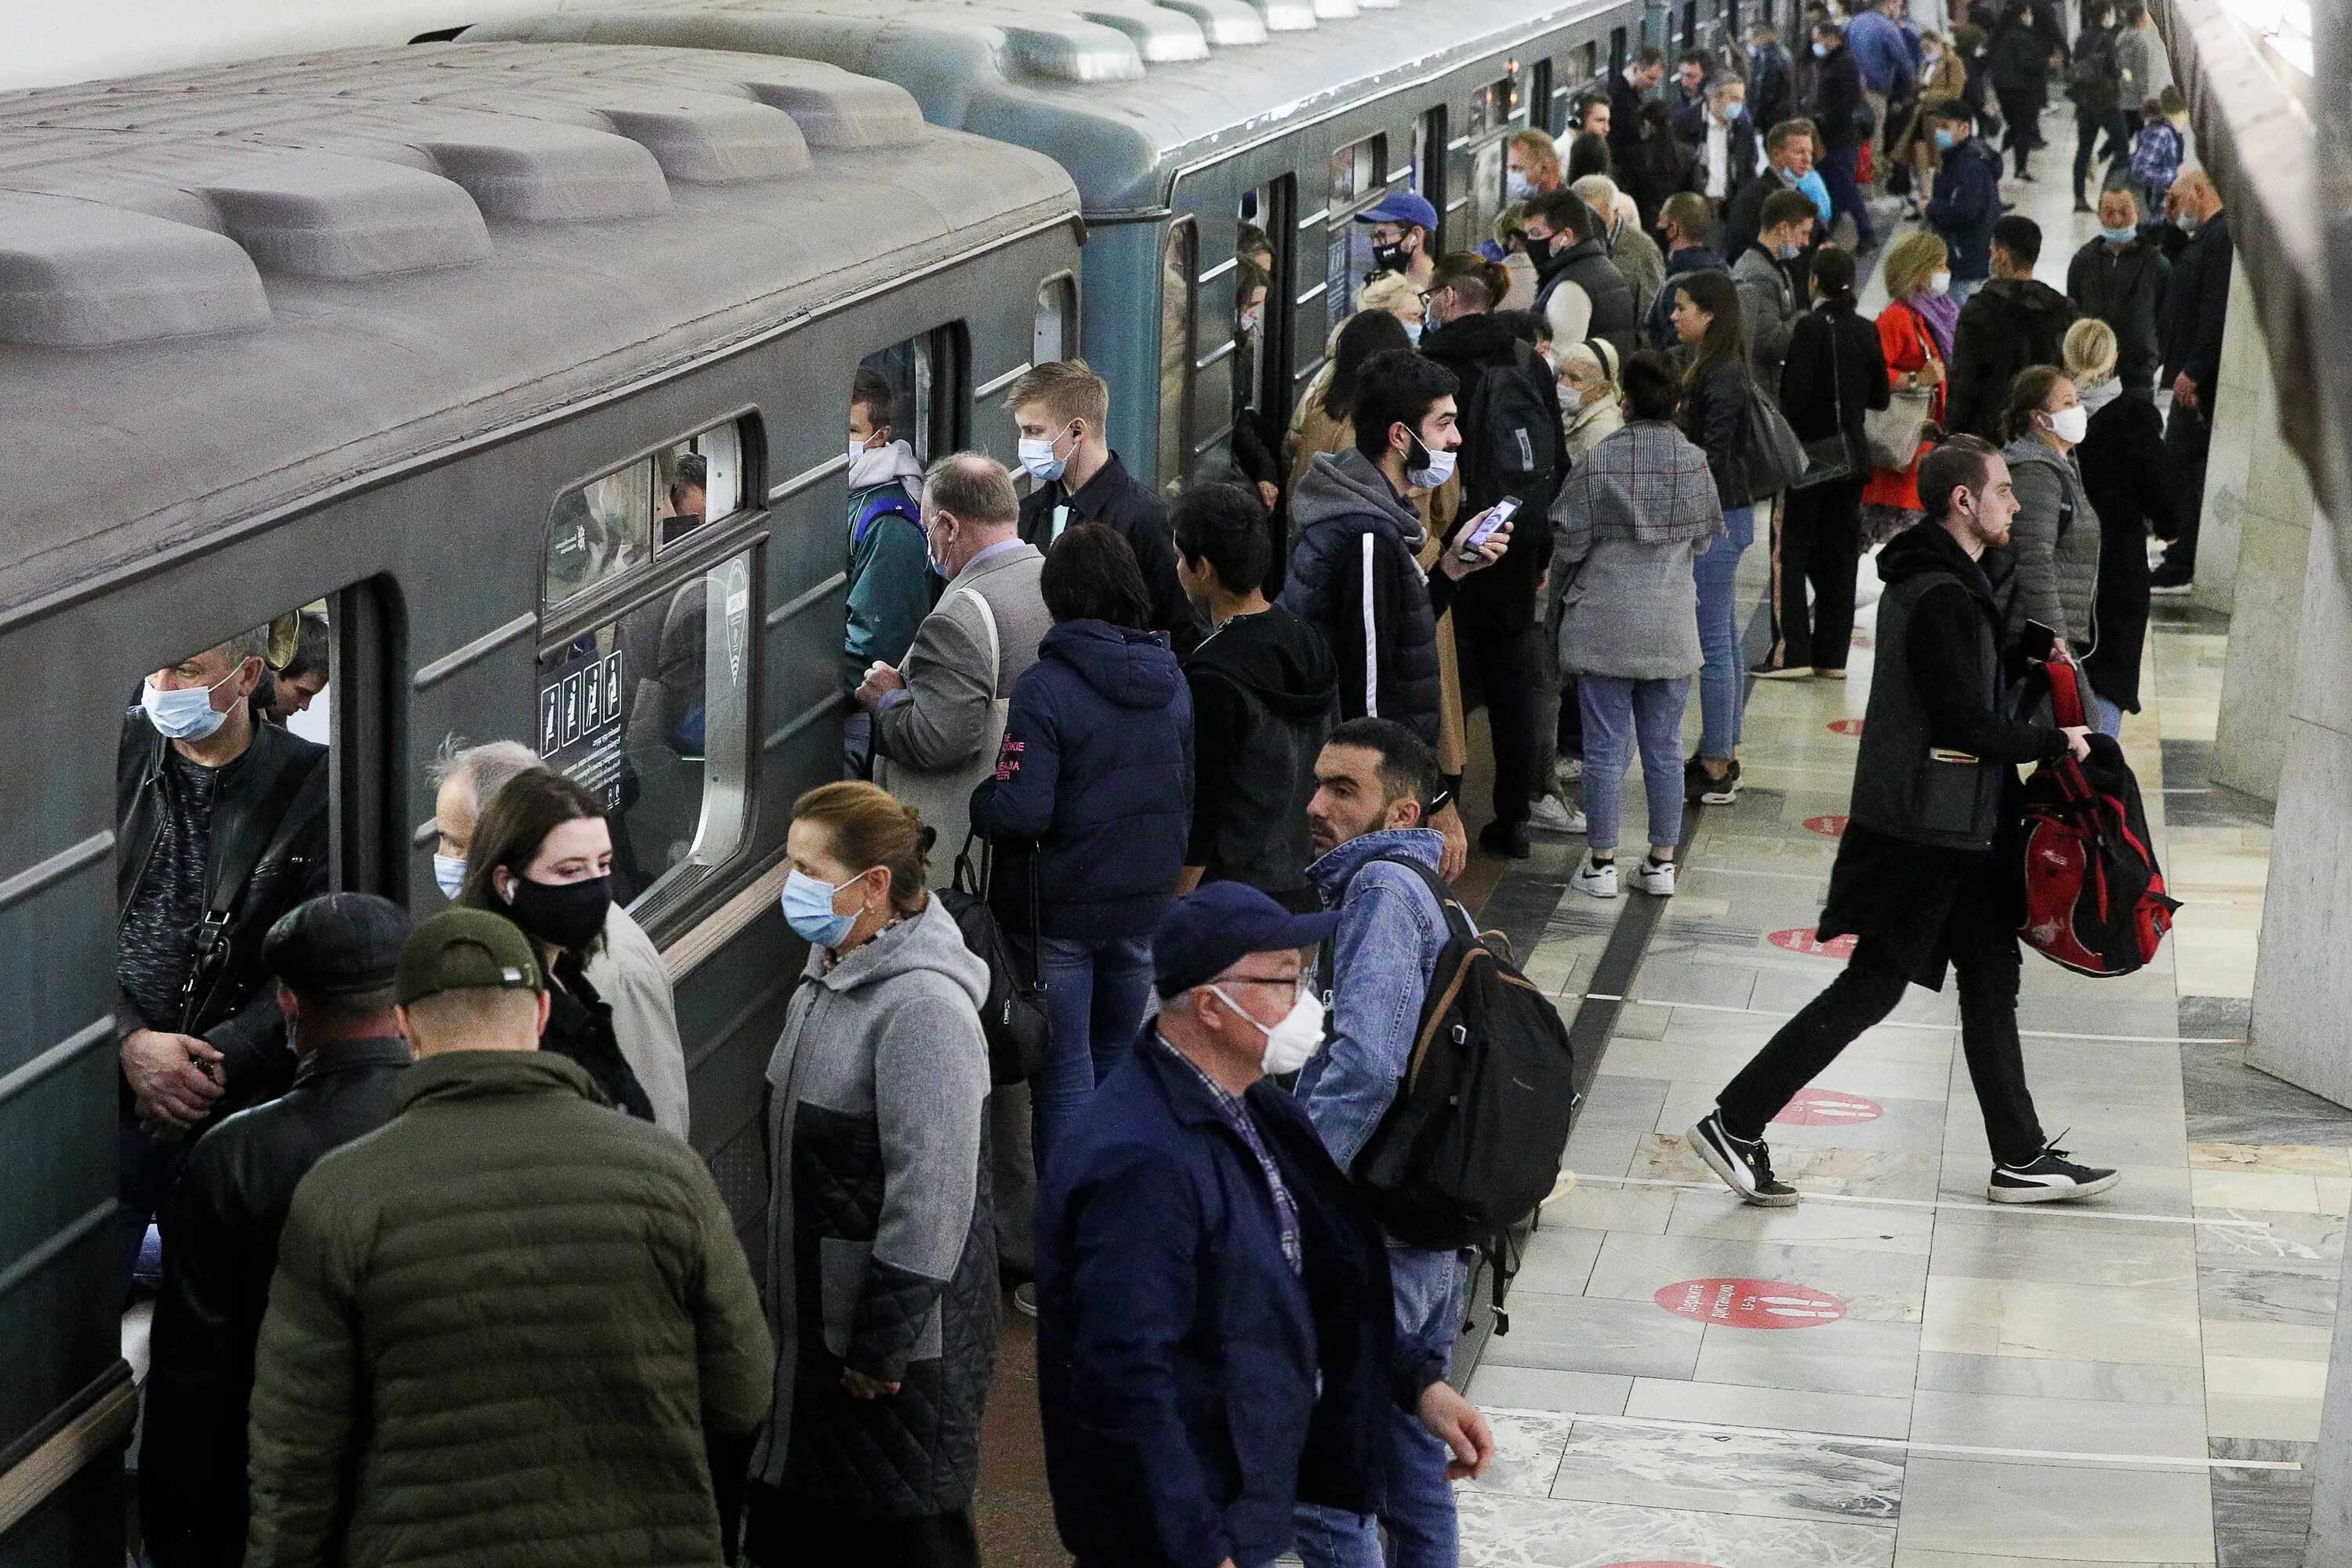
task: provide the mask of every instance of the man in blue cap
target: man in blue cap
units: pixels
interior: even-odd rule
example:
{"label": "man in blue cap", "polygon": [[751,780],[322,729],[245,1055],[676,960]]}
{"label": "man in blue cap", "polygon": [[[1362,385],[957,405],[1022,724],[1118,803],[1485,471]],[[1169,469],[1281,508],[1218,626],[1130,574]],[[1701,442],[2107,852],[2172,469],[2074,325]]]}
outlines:
{"label": "man in blue cap", "polygon": [[1403,273],[1416,289],[1427,290],[1434,272],[1439,221],[1434,206],[1423,197],[1406,191],[1392,193],[1357,216],[1357,222],[1370,225],[1374,265],[1377,271]]}
{"label": "man in blue cap", "polygon": [[1259,1568],[1292,1547],[1295,1505],[1303,1500],[1368,1514],[1380,1498],[1385,1405],[1413,1412],[1452,1452],[1451,1476],[1482,1474],[1494,1448],[1484,1417],[1444,1381],[1444,1358],[1394,1333],[1383,1238],[1297,1102],[1265,1078],[1297,1071],[1322,1045],[1322,1006],[1308,986],[1299,951],[1330,933],[1336,915],[1293,915],[1257,889],[1228,881],[1176,900],[1154,934],[1158,1019],[1086,1104],[1045,1174],[1037,1240],[1039,1395],[1058,1531],[1081,1568]]}

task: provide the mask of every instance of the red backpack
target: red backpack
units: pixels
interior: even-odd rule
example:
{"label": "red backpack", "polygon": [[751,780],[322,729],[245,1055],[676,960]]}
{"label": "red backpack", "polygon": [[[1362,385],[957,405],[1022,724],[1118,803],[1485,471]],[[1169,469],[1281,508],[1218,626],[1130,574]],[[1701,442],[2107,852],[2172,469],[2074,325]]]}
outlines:
{"label": "red backpack", "polygon": [[[2025,916],[2021,940],[2063,967],[2094,976],[2126,975],[2153,958],[2179,903],[2169,897],[2150,842],[2136,778],[2114,739],[2094,731],[2087,761],[2068,754],[2041,765],[2026,782],[2021,831]],[[2056,723],[2068,727],[2086,724],[2081,671],[2072,662],[2047,666]]]}

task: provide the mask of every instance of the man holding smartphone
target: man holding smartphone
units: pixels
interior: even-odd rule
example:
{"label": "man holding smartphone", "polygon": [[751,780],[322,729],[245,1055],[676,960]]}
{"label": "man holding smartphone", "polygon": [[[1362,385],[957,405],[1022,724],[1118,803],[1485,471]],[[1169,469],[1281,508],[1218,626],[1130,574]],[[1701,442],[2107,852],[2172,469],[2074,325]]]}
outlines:
{"label": "man holding smartphone", "polygon": [[[1558,489],[1565,467],[1556,377],[1541,355],[1504,320],[1495,316],[1487,265],[1475,255],[1457,254],[1440,260],[1428,294],[1421,353],[1453,372],[1459,384],[1463,512],[1475,517],[1506,501],[1539,517]],[[1538,526],[1494,569],[1465,582],[1456,596],[1454,621],[1456,648],[1465,664],[1475,668],[1487,706],[1495,762],[1494,819],[1479,835],[1482,847],[1512,858],[1529,855],[1528,822],[1538,789],[1536,712],[1536,591],[1551,555],[1550,531]]]}
{"label": "man holding smartphone", "polygon": [[[2016,1014],[2021,964],[2015,868],[1993,849],[2019,820],[2018,764],[2088,755],[2087,728],[2055,728],[2007,716],[2025,651],[2007,668],[1997,650],[2000,616],[1979,558],[2006,541],[2018,507],[2006,462],[1987,442],[1960,436],[1931,450],[1918,465],[1919,493],[1927,516],[1882,550],[1875,667],[1850,806],[1818,935],[1860,937],[1843,973],[1775,1034],[1688,1135],[1695,1150],[1737,1195],[1757,1206],[1793,1206],[1800,1194],[1775,1175],[1763,1133],[1772,1118],[1852,1042],[1891,1013],[1911,982],[1940,991],[1948,965],[1958,973],[1962,1045],[1994,1160],[1987,1196],[1998,1204],[2083,1198],[2116,1186],[2119,1173],[2074,1163],[2044,1135],[2026,1081]],[[2041,657],[2065,657],[2046,642]]]}

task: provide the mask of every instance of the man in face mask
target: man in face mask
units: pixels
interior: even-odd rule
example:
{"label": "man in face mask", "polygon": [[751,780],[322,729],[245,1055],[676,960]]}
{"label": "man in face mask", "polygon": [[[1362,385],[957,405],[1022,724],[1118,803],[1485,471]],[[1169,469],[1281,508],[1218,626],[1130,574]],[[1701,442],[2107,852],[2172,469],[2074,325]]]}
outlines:
{"label": "man in face mask", "polygon": [[862,365],[856,374],[849,414],[847,490],[848,580],[842,669],[845,691],[853,690],[874,662],[895,664],[902,659],[932,600],[919,502],[923,467],[908,442],[897,437],[891,420],[892,387],[879,372]]}
{"label": "man in face mask", "polygon": [[1423,197],[1408,191],[1393,193],[1357,216],[1356,222],[1369,225],[1374,270],[1403,273],[1416,288],[1425,289],[1433,274],[1435,262],[1433,248],[1440,220],[1433,205]]}
{"label": "man in face mask", "polygon": [[275,1096],[290,1083],[294,1062],[261,952],[263,934],[290,908],[327,889],[327,749],[257,719],[249,700],[262,678],[269,635],[265,626],[151,673],[125,720],[117,753],[118,1032],[128,1104],[120,1120],[120,1261],[126,1290],[152,1214],[180,1167],[192,1137],[218,1116]]}
{"label": "man in face mask", "polygon": [[1018,429],[1020,461],[1034,485],[1019,507],[1018,537],[1043,552],[1076,522],[1099,521],[1127,540],[1142,572],[1150,605],[1150,630],[1166,632],[1180,656],[1197,645],[1202,630],[1178,580],[1166,500],[1134,478],[1108,443],[1108,393],[1106,383],[1081,359],[1042,364],[1022,374],[1006,395]]}
{"label": "man in face mask", "polygon": [[1554,140],[1542,131],[1530,129],[1515,134],[1507,146],[1506,195],[1510,202],[1525,202],[1559,188],[1560,180],[1560,162]]}
{"label": "man in face mask", "polygon": [[2069,264],[2066,292],[2083,316],[2102,320],[2115,331],[2117,343],[2116,379],[2125,395],[2150,403],[2162,353],[2157,321],[2173,269],[2158,245],[2140,235],[2137,200],[2128,186],[2117,185],[2100,192],[2097,208],[2101,234],[2079,248]]}
{"label": "man in face mask", "polygon": [[[1423,824],[1427,808],[1443,786],[1428,747],[1397,723],[1370,717],[1339,725],[1318,758],[1307,826],[1318,856],[1308,879],[1338,919],[1329,947],[1330,1042],[1302,1071],[1297,1089],[1324,1144],[1342,1170],[1350,1170],[1396,1096],[1408,1068],[1427,988],[1449,934],[1446,910],[1436,891],[1442,839]],[[1300,1509],[1301,1556],[1310,1562],[1373,1568],[1382,1563],[1383,1528],[1401,1564],[1455,1563],[1459,1543],[1446,1446],[1401,1416],[1384,1416],[1381,1451],[1386,1486],[1381,1508],[1356,1511],[1311,1505]],[[1467,1259],[1460,1254],[1391,1244],[1388,1252],[1394,1289],[1394,1332],[1432,1357],[1447,1356],[1463,1318]]]}
{"label": "man in face mask", "polygon": [[2233,243],[2221,195],[2205,171],[2199,169],[2179,174],[2166,197],[2167,216],[2189,238],[2174,256],[2172,279],[2162,304],[2158,331],[2163,353],[2162,378],[2168,378],[2173,398],[2165,435],[2167,447],[2182,466],[2192,501],[2189,522],[2151,575],[2154,592],[2185,593],[2192,582],[2205,476],[2214,420],[2223,332],[2233,267]]}
{"label": "man in face mask", "polygon": [[[1259,890],[1227,881],[1176,900],[1154,935],[1158,1020],[1079,1110],[1048,1173],[1039,1211],[1039,1399],[1057,1525],[1082,1563],[1267,1563],[1318,1533],[1323,1514],[1352,1521],[1380,1496],[1392,1432],[1433,1451],[1439,1479],[1481,1474],[1494,1447],[1485,1419],[1444,1381],[1445,1348],[1391,1330],[1391,1279],[1396,1259],[1297,1101],[1266,1078],[1297,1070],[1323,1044],[1323,1010],[1298,951],[1326,938],[1339,922],[1332,914],[1291,915]],[[1192,1200],[1202,1191],[1226,1194],[1217,1205]]]}

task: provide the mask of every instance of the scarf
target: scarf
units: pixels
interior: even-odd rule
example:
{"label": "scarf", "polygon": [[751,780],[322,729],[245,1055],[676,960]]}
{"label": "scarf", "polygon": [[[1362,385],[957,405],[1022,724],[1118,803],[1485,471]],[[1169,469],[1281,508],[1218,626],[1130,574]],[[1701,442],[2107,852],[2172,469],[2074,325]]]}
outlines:
{"label": "scarf", "polygon": [[1907,302],[1927,326],[1942,359],[1948,364],[1953,355],[1955,332],[1960,307],[1947,296],[1924,290]]}
{"label": "scarf", "polygon": [[2077,384],[2080,401],[2087,415],[2094,416],[2120,397],[2123,390],[2119,381],[2111,374],[2097,380]]}

